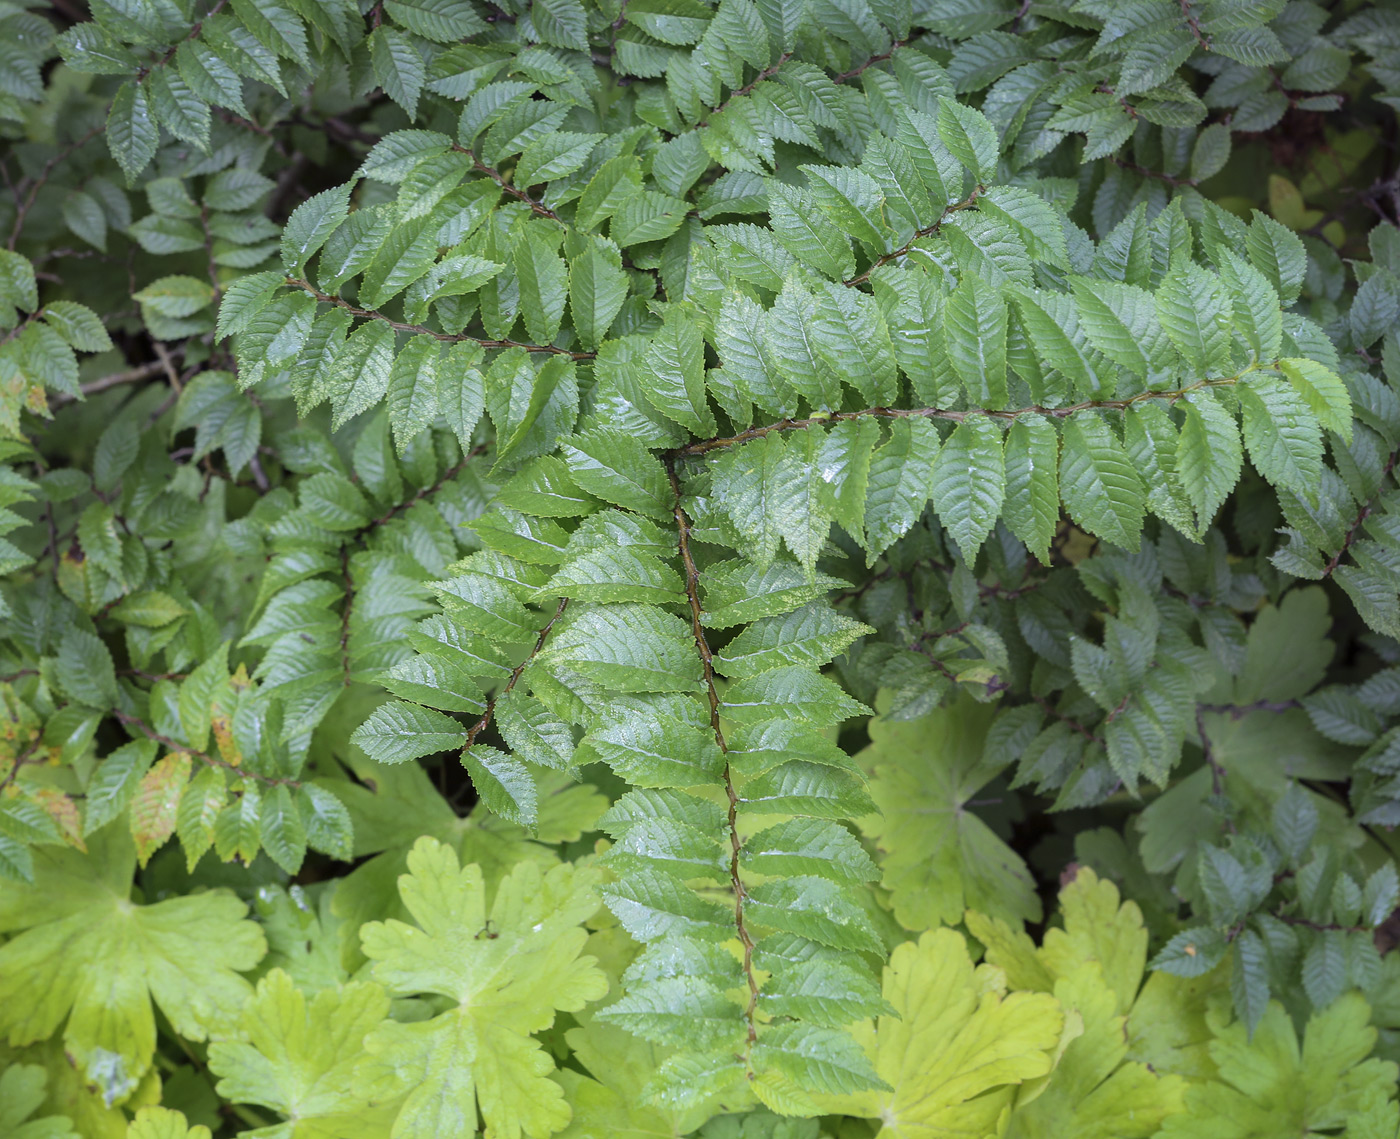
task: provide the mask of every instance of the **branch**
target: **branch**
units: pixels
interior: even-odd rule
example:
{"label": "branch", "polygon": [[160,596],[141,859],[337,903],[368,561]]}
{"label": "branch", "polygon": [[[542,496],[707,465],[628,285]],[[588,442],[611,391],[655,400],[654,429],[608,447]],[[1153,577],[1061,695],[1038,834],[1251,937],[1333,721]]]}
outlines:
{"label": "branch", "polygon": [[198,21],[194,23],[187,34],[182,40],[171,46],[164,56],[149,68],[141,68],[138,73],[138,79],[142,79],[153,70],[168,64],[175,55],[184,42],[196,39],[202,30],[204,21],[210,19],[219,13],[226,4],[228,0],[218,0],[209,12]]}
{"label": "branch", "polygon": [[1198,705],[1195,718],[1203,756],[1211,772],[1212,794],[1217,798],[1224,794],[1224,769],[1215,756],[1213,748],[1205,727],[1204,712],[1202,707]]}
{"label": "branch", "polygon": [[484,348],[521,348],[529,352],[539,352],[562,355],[574,360],[595,359],[595,352],[574,352],[552,345],[537,345],[506,339],[486,339],[463,334],[450,334],[436,331],[425,326],[396,321],[378,311],[361,308],[336,296],[322,292],[303,279],[288,276],[284,282],[290,286],[300,288],[320,301],[344,309],[353,315],[386,323],[395,330],[430,335],[442,342],[473,342]]}
{"label": "branch", "polygon": [[19,204],[7,245],[7,250],[14,251],[28,213],[33,206],[41,189],[47,182],[54,169],[63,161],[97,135],[105,130],[105,122],[92,128],[83,136],[49,159],[30,188],[23,203]]}
{"label": "branch", "polygon": [[350,571],[350,561],[352,550],[352,544],[348,543],[341,549],[340,566],[345,595],[341,619],[339,645],[342,659],[343,687],[351,686],[351,665],[349,648],[350,624],[355,596],[354,580]]}
{"label": "branch", "polygon": [[728,803],[726,818],[731,850],[729,869],[730,884],[734,895],[734,916],[737,935],[743,949],[743,969],[749,995],[744,1015],[747,1026],[747,1045],[744,1061],[752,1079],[750,1052],[757,1036],[755,1014],[759,993],[759,986],[753,967],[754,941],[747,927],[744,909],[746,890],[740,874],[741,842],[737,826],[738,799],[734,786],[727,746],[721,727],[718,695],[715,684],[712,654],[703,629],[701,604],[698,592],[698,571],[690,547],[690,523],[682,504],[682,493],[673,458],[667,456],[666,470],[674,498],[673,513],[678,529],[678,550],[685,574],[685,590],[690,610],[693,636],[700,659],[710,710],[710,723],[717,745],[724,756],[723,781]]}
{"label": "branch", "polygon": [[696,129],[706,124],[712,116],[719,114],[724,110],[735,100],[751,93],[758,84],[776,74],[792,55],[791,51],[782,53],[774,64],[758,73],[752,81],[732,92],[730,96],[713,109],[696,124]]}
{"label": "branch", "polygon": [[1198,186],[1198,180],[1193,178],[1182,178],[1164,173],[1121,158],[1114,154],[1110,159],[1116,166],[1136,173],[1141,176],[1163,182],[1174,187],[1194,187]]}
{"label": "branch", "polygon": [[240,777],[261,782],[268,785],[282,785],[292,787],[301,787],[300,780],[265,775],[241,768],[223,759],[194,750],[157,732],[139,718],[117,709],[113,713],[121,723],[136,729],[147,738],[162,745],[171,751],[187,754],[211,767],[217,767]]}
{"label": "branch", "polygon": [[856,67],[849,71],[840,73],[833,77],[833,83],[843,83],[849,79],[858,77],[868,69],[876,64],[890,59],[895,51],[909,43],[921,33],[921,29],[914,29],[908,38],[894,41],[887,51],[872,56]]}
{"label": "branch", "polygon": [[499,699],[513,690],[525,670],[543,649],[546,642],[555,625],[563,616],[569,603],[569,598],[561,597],[554,613],[549,620],[539,631],[534,645],[526,659],[516,666],[502,689],[488,698],[486,707],[481,717],[468,731],[466,741],[463,747],[463,752],[471,748],[479,735],[492,721],[495,707]]}
{"label": "branch", "polygon": [[22,767],[31,762],[38,762],[31,759],[39,748],[42,742],[42,736],[31,741],[13,760],[11,768],[0,783],[0,793],[2,793],[17,781],[19,773]]}
{"label": "branch", "polygon": [[[1373,512],[1381,493],[1380,489],[1361,507],[1346,533],[1341,546],[1331,557],[1323,569],[1323,578],[1330,577],[1337,568],[1341,560],[1354,543],[1357,535],[1365,522]],[[1385,481],[1393,472],[1400,459],[1400,449],[1391,452],[1380,481],[1383,487]]]}
{"label": "branch", "polygon": [[958,410],[931,408],[900,408],[876,407],[846,412],[826,412],[806,418],[788,418],[769,425],[750,428],[732,436],[711,438],[677,448],[667,454],[671,457],[687,457],[700,455],[763,437],[775,431],[801,430],[810,426],[870,417],[888,419],[917,418],[942,419],[960,422],[977,415],[1010,421],[1029,414],[1062,419],[1084,410],[1124,410],[1137,404],[1157,399],[1173,402],[1197,391],[1216,386],[1235,386],[1245,375],[1266,366],[1256,362],[1234,376],[1199,381],[1174,390],[1144,392],[1123,399],[1089,400],[1057,408],[1035,405],[1012,409],[971,408]]}
{"label": "branch", "polygon": [[1230,715],[1232,719],[1237,720],[1255,711],[1266,711],[1276,713],[1281,713],[1302,707],[1300,701],[1291,699],[1278,701],[1261,699],[1247,704],[1201,704],[1198,709],[1203,712]]}
{"label": "branch", "polygon": [[1192,11],[1192,0],[1180,0],[1180,8],[1187,26],[1198,45],[1203,51],[1210,52],[1212,49],[1210,41],[1202,32],[1199,21]]}
{"label": "branch", "polygon": [[[99,393],[114,387],[147,379],[157,375],[166,374],[166,362],[160,360],[147,363],[125,371],[113,373],[82,385],[80,389],[84,397]],[[62,393],[53,397],[50,406],[56,408],[75,401],[76,397]],[[183,347],[178,346],[174,349],[166,351],[172,357],[183,352]]]}
{"label": "branch", "polygon": [[1102,744],[1102,740],[1089,729],[1076,720],[1062,713],[1041,696],[1033,694],[1032,698],[1045,712],[1066,725],[1091,743]]}
{"label": "branch", "polygon": [[489,449],[489,444],[483,443],[471,449],[433,485],[419,490],[413,497],[395,506],[382,515],[371,521],[363,530],[367,532],[386,524],[399,514],[409,509],[420,501],[435,494],[460,473],[472,459],[477,458]]}
{"label": "branch", "polygon": [[1303,927],[1317,931],[1337,931],[1353,933],[1371,931],[1373,927],[1366,925],[1353,925],[1347,926],[1334,923],[1320,923],[1299,917],[1285,914],[1273,914],[1276,919],[1286,924]]}
{"label": "branch", "polygon": [[474,169],[495,181],[505,192],[529,205],[532,211],[538,215],[562,223],[562,220],[557,213],[526,193],[524,189],[512,185],[497,169],[486,164],[469,148],[454,144],[452,150],[466,155],[472,160]]}
{"label": "branch", "polygon": [[936,221],[927,226],[916,231],[909,241],[899,248],[878,258],[862,273],[842,283],[849,287],[853,287],[867,280],[876,269],[909,253],[919,239],[935,234],[939,231],[944,221],[953,213],[972,208],[980,195],[986,191],[986,187],[979,184],[967,198],[947,206]]}

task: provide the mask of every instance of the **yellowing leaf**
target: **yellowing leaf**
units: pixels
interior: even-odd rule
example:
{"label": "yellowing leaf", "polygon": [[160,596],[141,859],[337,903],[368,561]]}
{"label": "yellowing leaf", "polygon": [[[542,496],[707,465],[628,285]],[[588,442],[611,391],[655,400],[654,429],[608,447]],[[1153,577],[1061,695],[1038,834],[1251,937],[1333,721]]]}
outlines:
{"label": "yellowing leaf", "polygon": [[576,1011],[605,994],[608,982],[592,957],[579,955],[587,936],[579,924],[597,910],[599,872],[562,864],[544,873],[534,863],[520,863],[501,881],[488,915],[482,869],[474,863],[461,868],[454,850],[433,838],[420,839],[408,856],[408,874],[400,878],[400,892],[415,926],[394,920],[368,923],[361,932],[364,951],[373,963],[372,976],[396,995],[434,994],[451,999],[447,1009],[426,1022],[385,1022],[364,1043],[373,1058],[368,1069],[380,1088],[409,1091],[394,1127],[395,1139],[434,1139],[471,1134],[479,1109],[493,1139],[541,1138],[567,1125],[571,1114],[560,1086],[549,1078],[553,1064],[533,1035],[553,1024],[556,1010]]}
{"label": "yellowing leaf", "polygon": [[851,1095],[818,1097],[823,1110],[883,1120],[881,1135],[893,1139],[937,1139],[990,1134],[1018,1084],[1047,1074],[1065,1021],[1056,1000],[1048,994],[1022,992],[1004,995],[1004,976],[995,968],[973,966],[964,938],[954,930],[939,929],[896,948],[885,968],[883,994],[899,1015],[861,1023],[852,1031],[892,1091],[868,1091]]}
{"label": "yellowing leaf", "polygon": [[380,986],[361,982],[321,990],[311,1000],[295,986],[289,973],[276,968],[259,982],[255,996],[245,1009],[239,1025],[248,1042],[216,1043],[209,1050],[209,1069],[219,1077],[218,1094],[232,1101],[262,1105],[289,1118],[277,1135],[283,1139],[378,1139],[388,1133],[402,1097],[379,1098],[359,1073],[365,1035],[383,1022],[389,1011],[389,1000]]}
{"label": "yellowing leaf", "polygon": [[1128,1050],[1124,1016],[1114,1015],[1115,993],[1106,986],[1098,963],[1078,966],[1072,975],[1055,983],[1055,995],[1068,1015],[1077,1019],[1082,1029],[1069,1043],[1043,1086],[1017,1104],[1009,1117],[1004,1139],[1049,1139],[1071,1135],[1078,1139],[1150,1139],[1165,1120],[1181,1110],[1186,1081],[1175,1075],[1158,1076],[1147,1064],[1125,1061]]}
{"label": "yellowing leaf", "polygon": [[1145,966],[1148,938],[1139,906],[1131,901],[1121,903],[1117,885],[1106,879],[1101,879],[1088,867],[1078,867],[1059,897],[1064,927],[1047,929],[1040,955],[1050,973],[1057,978],[1070,978],[1082,964],[1098,965],[1108,989],[1116,996],[1114,1007],[1118,1016],[1127,1012],[1136,996]]}
{"label": "yellowing leaf", "polygon": [[892,722],[877,718],[870,720],[871,744],[857,758],[871,775],[870,792],[882,814],[861,820],[862,829],[878,846],[884,886],[891,891],[895,916],[906,929],[917,930],[959,921],[968,907],[1015,921],[1039,919],[1040,906],[1029,871],[1020,859],[967,804],[1013,757],[984,755],[984,745],[996,708],[965,697],[914,722]]}
{"label": "yellowing leaf", "polygon": [[175,832],[179,802],[190,774],[191,760],[188,754],[178,751],[161,759],[141,778],[130,806],[130,823],[139,863],[144,869],[152,854]]}
{"label": "yellowing leaf", "polygon": [[208,1127],[201,1125],[190,1126],[185,1115],[181,1112],[158,1106],[145,1106],[138,1111],[127,1132],[127,1139],[211,1139]]}
{"label": "yellowing leaf", "polygon": [[1167,1120],[1161,1139],[1250,1139],[1267,1136],[1310,1136],[1333,1133],[1378,1096],[1388,1100],[1394,1096],[1398,1068],[1393,1062],[1368,1057],[1376,1041],[1377,1031],[1369,1025],[1370,1007],[1358,993],[1347,993],[1309,1019],[1300,1045],[1289,1015],[1278,1002],[1271,1002],[1250,1040],[1244,1023],[1227,1023],[1221,1010],[1212,1015],[1210,1053],[1220,1071],[1216,1079],[1191,1085],[1186,1094],[1186,1112]]}
{"label": "yellowing leaf", "polygon": [[14,1046],[45,1039],[62,1027],[66,1050],[90,1083],[97,1085],[109,1105],[129,1097],[151,1065],[156,1039],[153,1000],[180,1035],[195,1041],[231,1029],[252,988],[237,972],[254,968],[266,949],[263,934],[246,916],[246,905],[228,892],[210,891],[139,906],[129,899],[136,855],[129,835],[119,826],[89,836],[90,854],[66,848],[39,848],[34,855],[35,881],[32,886],[0,879],[0,932],[14,935],[0,947],[0,1028]]}
{"label": "yellowing leaf", "polygon": [[1138,906],[1131,901],[1120,904],[1118,887],[1081,866],[1059,894],[1063,925],[1048,929],[1039,949],[1023,931],[977,913],[966,914],[967,928],[984,944],[988,963],[1004,970],[1012,987],[1053,993],[1077,1028],[1071,1040],[1067,1030],[1063,1051],[1045,1082],[1023,1089],[1007,1122],[1006,1139],[1049,1139],[1068,1134],[1080,1139],[1149,1139],[1167,1117],[1181,1110],[1184,1081],[1176,1076],[1159,1077],[1148,1064],[1128,1061],[1130,1046],[1127,1015],[1137,997],[1145,964],[1148,938]]}

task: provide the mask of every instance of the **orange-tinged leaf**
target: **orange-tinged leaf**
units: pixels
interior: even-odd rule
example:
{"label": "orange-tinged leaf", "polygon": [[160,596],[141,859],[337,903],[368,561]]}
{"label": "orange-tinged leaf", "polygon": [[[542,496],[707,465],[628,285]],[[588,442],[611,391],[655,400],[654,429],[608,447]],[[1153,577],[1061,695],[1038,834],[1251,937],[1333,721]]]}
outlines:
{"label": "orange-tinged leaf", "polygon": [[175,831],[177,812],[182,792],[190,776],[191,760],[187,753],[175,752],[158,761],[142,778],[130,807],[130,822],[140,864],[144,867],[151,856]]}
{"label": "orange-tinged leaf", "polygon": [[56,823],[65,840],[80,851],[86,852],[87,848],[82,837],[82,824],[77,805],[68,795],[56,789],[47,787],[38,787],[31,792],[32,797],[39,805]]}
{"label": "orange-tinged leaf", "polygon": [[176,832],[185,850],[188,869],[192,871],[199,860],[213,843],[215,822],[227,799],[227,781],[223,770],[216,767],[205,767],[197,773],[184,790],[176,814]]}
{"label": "orange-tinged leaf", "polygon": [[234,736],[231,715],[218,713],[211,717],[210,725],[220,756],[230,765],[236,767],[240,766],[243,758]]}

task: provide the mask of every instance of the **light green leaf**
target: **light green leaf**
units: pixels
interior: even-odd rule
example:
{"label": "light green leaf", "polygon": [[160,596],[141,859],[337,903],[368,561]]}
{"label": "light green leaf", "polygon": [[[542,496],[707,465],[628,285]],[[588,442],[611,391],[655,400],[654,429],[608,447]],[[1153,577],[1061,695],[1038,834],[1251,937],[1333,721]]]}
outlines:
{"label": "light green leaf", "polygon": [[1004,454],[1006,490],[1002,513],[1010,530],[1026,544],[1031,553],[1044,563],[1049,561],[1049,546],[1059,520],[1058,453],[1058,434],[1050,422],[1038,414],[1019,416],[1013,423],[1006,437]]}
{"label": "light green leaf", "polygon": [[[973,909],[1013,921],[1038,921],[1041,909],[1031,877],[1023,862],[966,804],[1013,756],[984,757],[984,748],[996,708],[964,698],[919,720],[905,722],[871,721],[872,744],[855,758],[871,775],[871,792],[880,813],[861,820],[862,829],[879,851],[883,885],[891,891],[895,916],[905,928],[916,930],[959,921],[964,910]],[[930,826],[930,818],[943,820]]]}
{"label": "light green leaf", "polygon": [[1067,511],[1076,522],[1092,533],[1128,549],[1137,549],[1144,516],[1145,491],[1140,477],[1129,461],[1121,443],[1110,427],[1099,416],[1077,413],[1066,421],[1063,433],[1060,466],[1060,490]]}
{"label": "light green leaf", "polygon": [[198,1042],[213,1033],[231,1033],[252,990],[238,973],[252,969],[266,950],[261,928],[246,918],[246,906],[231,894],[217,889],[140,906],[129,899],[136,857],[125,826],[114,826],[90,837],[88,853],[50,846],[34,851],[35,883],[30,887],[0,878],[0,930],[12,936],[0,949],[0,1026],[17,1046],[41,1040],[62,1029],[65,1048],[79,1071],[99,1090],[108,1106],[128,1099],[150,1067],[157,1041],[153,1001],[181,1036]]}
{"label": "light green leaf", "polygon": [[987,416],[973,415],[964,419],[941,448],[932,469],[932,502],[941,522],[950,530],[968,564],[974,563],[979,548],[994,526],[1005,499],[1007,481],[1001,430]]}
{"label": "light green leaf", "polygon": [[461,748],[466,738],[466,730],[454,720],[440,713],[402,701],[389,701],[378,708],[354,733],[350,741],[362,748],[371,758],[383,763],[399,763],[440,752]]}
{"label": "light green leaf", "polygon": [[430,1139],[474,1131],[478,1110],[494,1135],[546,1135],[567,1125],[570,1113],[561,1088],[548,1077],[554,1067],[534,1036],[554,1023],[556,1010],[577,1012],[607,992],[607,981],[592,957],[579,955],[587,938],[580,924],[597,909],[598,872],[561,864],[544,874],[535,863],[520,863],[501,881],[488,914],[482,870],[476,863],[461,868],[451,847],[423,837],[408,855],[408,874],[400,879],[400,893],[413,922],[369,922],[360,933],[374,980],[399,997],[431,993],[447,999],[443,1011],[419,1023],[384,1022],[366,1037],[367,1071],[384,1086],[408,1093],[393,1128],[404,1139]]}

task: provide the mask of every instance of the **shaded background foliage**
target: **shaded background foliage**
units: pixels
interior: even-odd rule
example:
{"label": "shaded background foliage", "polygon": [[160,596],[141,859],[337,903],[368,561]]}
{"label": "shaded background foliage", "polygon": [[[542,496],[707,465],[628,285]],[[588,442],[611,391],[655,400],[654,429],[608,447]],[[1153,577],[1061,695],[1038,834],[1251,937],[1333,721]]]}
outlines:
{"label": "shaded background foliage", "polygon": [[0,4],[0,329],[0,673],[0,1063],[0,1126],[22,1136],[409,1135],[489,1134],[920,1135],[1395,1135],[1400,990],[1393,827],[1400,821],[1400,577],[1395,468],[1400,457],[1400,6],[1261,0],[722,1],[96,0]]}

